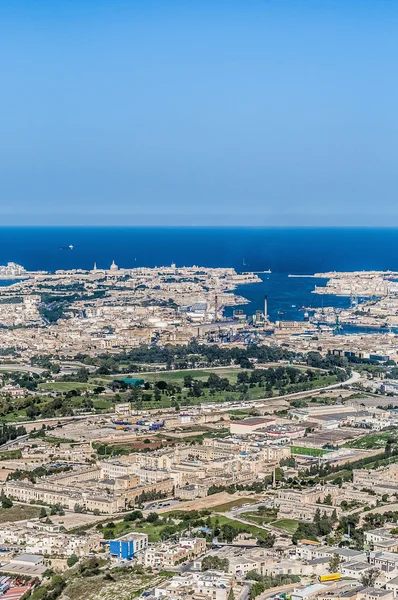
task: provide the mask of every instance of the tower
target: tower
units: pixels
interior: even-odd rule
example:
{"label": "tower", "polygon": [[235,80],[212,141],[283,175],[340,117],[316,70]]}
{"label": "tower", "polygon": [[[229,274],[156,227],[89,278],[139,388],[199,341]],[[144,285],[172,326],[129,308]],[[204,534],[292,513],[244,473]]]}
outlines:
{"label": "tower", "polygon": [[268,302],[267,295],[265,295],[264,298],[264,318],[267,319],[268,319]]}
{"label": "tower", "polygon": [[218,320],[218,296],[216,293],[215,298],[215,322],[219,321]]}

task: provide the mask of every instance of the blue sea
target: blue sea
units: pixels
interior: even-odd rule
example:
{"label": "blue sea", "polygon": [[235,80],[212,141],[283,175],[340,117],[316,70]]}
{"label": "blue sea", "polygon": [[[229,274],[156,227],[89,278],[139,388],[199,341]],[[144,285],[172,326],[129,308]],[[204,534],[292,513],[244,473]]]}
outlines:
{"label": "blue sea", "polygon": [[[262,284],[243,286],[237,290],[251,302],[243,308],[249,314],[263,308],[264,293],[268,295],[270,319],[303,319],[303,313],[297,309],[302,306],[335,306],[348,306],[350,299],[316,295],[311,293],[315,285],[325,285],[327,280],[308,278],[289,278],[287,274],[312,274],[316,272],[336,270],[398,270],[398,228],[322,228],[204,227],[0,227],[0,265],[10,261],[21,264],[28,270],[49,270],[77,268],[90,269],[96,261],[98,268],[109,267],[113,259],[121,267],[156,266],[169,265],[174,262],[178,266],[233,267],[238,271],[263,271],[271,268],[272,274],[261,274]],[[70,251],[60,249],[71,244],[74,248]]]}

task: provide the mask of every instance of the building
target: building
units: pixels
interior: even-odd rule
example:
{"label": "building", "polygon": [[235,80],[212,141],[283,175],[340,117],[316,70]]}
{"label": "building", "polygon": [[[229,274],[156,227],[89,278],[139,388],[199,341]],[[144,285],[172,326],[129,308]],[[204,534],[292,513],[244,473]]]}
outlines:
{"label": "building", "polygon": [[262,417],[252,417],[254,418],[249,418],[238,421],[232,421],[230,424],[230,434],[249,435],[253,433],[257,430],[275,423],[275,419],[273,419]]}
{"label": "building", "polygon": [[211,600],[227,600],[231,588],[233,583],[233,576],[219,571],[209,571],[201,573],[195,572],[186,573],[178,575],[167,581],[155,588],[155,598],[171,597],[172,598],[190,598],[198,596],[202,599],[207,598]]}
{"label": "building", "polygon": [[137,553],[145,550],[148,545],[148,536],[145,534],[133,532],[110,541],[110,554],[121,559],[129,560],[135,557]]}
{"label": "building", "polygon": [[384,528],[380,528],[378,529],[370,530],[365,532],[365,540],[374,551],[387,552],[398,552],[398,538],[391,535],[390,529]]}
{"label": "building", "polygon": [[291,600],[310,600],[315,598],[325,590],[327,586],[322,584],[315,584],[307,587],[298,591],[294,590],[291,594]]}
{"label": "building", "polygon": [[158,567],[165,568],[173,566],[192,559],[206,551],[206,542],[205,538],[180,538],[178,542],[165,542],[161,544],[155,544],[147,547],[140,558],[143,564],[148,567]]}
{"label": "building", "polygon": [[[279,511],[279,515],[288,516],[292,518],[307,519],[312,518],[319,509],[323,515],[325,512],[327,516],[331,516],[335,512],[337,517],[342,513],[341,508],[337,505],[336,498],[341,502],[341,497],[338,498],[339,489],[334,486],[318,486],[311,488],[302,490],[288,489],[282,489],[278,491],[278,497],[275,501]],[[330,496],[332,505],[323,503],[327,496]]]}

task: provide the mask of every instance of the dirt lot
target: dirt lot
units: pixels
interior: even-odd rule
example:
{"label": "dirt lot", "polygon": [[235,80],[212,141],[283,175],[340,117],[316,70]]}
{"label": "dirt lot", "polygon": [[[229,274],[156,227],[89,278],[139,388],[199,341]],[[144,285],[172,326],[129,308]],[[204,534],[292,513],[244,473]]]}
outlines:
{"label": "dirt lot", "polygon": [[107,518],[107,515],[96,516],[91,514],[86,514],[70,512],[62,516],[55,515],[51,517],[51,521],[57,524],[63,525],[67,530],[78,527],[90,524],[94,524],[99,521],[102,521]]}
{"label": "dirt lot", "polygon": [[164,513],[176,510],[187,510],[185,511],[207,509],[211,507],[228,503],[243,497],[247,498],[249,492],[242,492],[242,494],[237,493],[233,494],[229,494],[226,492],[221,492],[219,493],[189,501],[182,502],[177,505],[172,506],[159,509],[155,512]]}

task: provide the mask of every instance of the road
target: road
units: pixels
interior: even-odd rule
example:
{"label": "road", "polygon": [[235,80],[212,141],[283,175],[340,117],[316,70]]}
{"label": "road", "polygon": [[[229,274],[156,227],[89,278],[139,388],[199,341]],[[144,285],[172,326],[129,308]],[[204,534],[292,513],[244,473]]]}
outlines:
{"label": "road", "polygon": [[250,506],[245,506],[235,507],[234,510],[229,511],[230,514],[237,515],[243,514],[243,513],[257,510],[261,507],[269,508],[273,508],[274,503],[273,498],[274,497],[269,496],[265,498],[266,502],[251,503]]}
{"label": "road", "polygon": [[14,364],[4,363],[0,363],[0,370],[2,371],[4,370],[9,371],[24,372],[28,372],[37,374],[41,375],[42,373],[46,371],[46,369],[25,364],[20,364],[12,363]]}
{"label": "road", "polygon": [[[317,393],[338,388],[356,383],[360,381],[362,377],[359,372],[353,371],[351,377],[344,381],[333,384],[323,387],[296,393],[288,394],[280,396],[275,396],[268,399],[273,401],[286,399],[293,398],[297,399],[302,398],[309,396],[312,396]],[[252,401],[257,402],[264,401],[265,399]]]}
{"label": "road", "polygon": [[287,593],[285,594],[290,595],[299,584],[295,585],[289,584],[285,584],[287,585],[280,586],[266,590],[265,592],[256,598],[256,600],[265,600],[274,596],[283,593]]}
{"label": "road", "polygon": [[1,446],[0,447],[0,451],[6,450],[10,447],[15,444],[23,441],[29,438],[29,434],[25,434],[25,435],[20,436],[12,440],[10,440]]}
{"label": "road", "polygon": [[241,593],[238,599],[239,600],[249,600],[250,590],[252,585],[250,582],[246,581],[243,584]]}
{"label": "road", "polygon": [[365,516],[369,514],[382,514],[389,511],[398,511],[398,503],[392,503],[390,504],[386,504],[382,506],[376,507],[370,510],[364,511],[362,507],[356,509],[346,514],[349,515],[358,514],[360,518],[359,525],[357,526],[361,526],[363,522]]}
{"label": "road", "polygon": [[262,529],[270,533],[281,535],[283,532],[279,529],[268,524],[262,525],[258,524],[242,518],[240,516],[236,516],[236,512],[231,512],[224,513],[213,513],[221,516],[225,516],[229,518],[239,522],[246,525],[254,526],[258,528]]}
{"label": "road", "polygon": [[[10,363],[0,363],[0,371],[3,370],[17,372],[25,372],[34,373],[40,375],[48,369],[39,367],[26,364]],[[76,372],[81,368],[85,368],[92,374],[96,369],[96,367],[91,365],[85,365],[84,363],[72,362],[64,362],[59,365],[61,369],[66,369],[69,373]]]}

